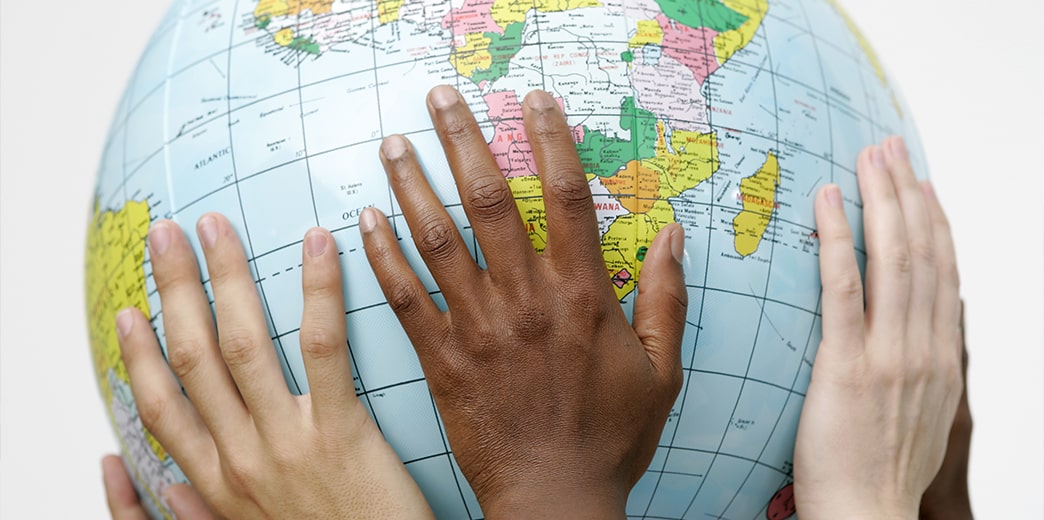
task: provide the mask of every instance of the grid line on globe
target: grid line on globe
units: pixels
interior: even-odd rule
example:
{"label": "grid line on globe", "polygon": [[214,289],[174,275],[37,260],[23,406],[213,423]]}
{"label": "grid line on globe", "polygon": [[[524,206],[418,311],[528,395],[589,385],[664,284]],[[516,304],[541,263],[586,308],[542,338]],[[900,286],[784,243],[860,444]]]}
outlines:
{"label": "grid line on globe", "polygon": [[[851,222],[859,223],[861,206],[853,170],[857,151],[889,134],[905,134],[920,172],[924,165],[913,124],[869,45],[834,0],[454,0],[321,0],[305,3],[176,0],[147,47],[116,113],[99,170],[87,250],[87,301],[93,357],[102,397],[139,493],[154,518],[169,517],[161,489],[186,477],[139,422],[111,319],[122,306],[136,305],[149,316],[165,350],[162,312],[143,241],[151,221],[171,217],[189,232],[205,211],[225,212],[242,237],[285,377],[292,393],[308,392],[297,336],[300,313],[300,243],[305,230],[317,224],[333,231],[346,275],[346,316],[356,392],[441,518],[482,518],[481,510],[456,463],[412,347],[376,285],[356,230],[360,209],[374,205],[388,215],[411,263],[437,302],[443,304],[437,285],[425,269],[379,163],[376,149],[384,136],[401,132],[414,142],[429,178],[480,264],[482,260],[424,106],[424,93],[435,84],[454,84],[469,103],[514,194],[531,240],[540,252],[546,239],[539,183],[521,121],[520,99],[532,88],[550,91],[566,114],[593,192],[609,280],[629,315],[647,246],[658,229],[677,221],[686,229],[686,272],[690,303],[683,346],[684,383],[648,472],[635,487],[626,506],[629,518],[786,518],[792,516],[792,440],[821,331],[816,237],[811,200],[826,181],[841,185]],[[857,258],[865,265],[861,230],[856,225]]]}

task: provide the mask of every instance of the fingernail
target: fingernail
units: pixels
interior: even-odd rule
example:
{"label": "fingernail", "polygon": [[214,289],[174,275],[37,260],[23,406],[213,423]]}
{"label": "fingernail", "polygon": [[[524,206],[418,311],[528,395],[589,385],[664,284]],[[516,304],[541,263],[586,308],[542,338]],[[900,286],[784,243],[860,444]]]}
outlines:
{"label": "fingernail", "polygon": [[160,256],[165,252],[169,244],[170,238],[170,234],[169,225],[165,222],[160,222],[152,227],[148,234],[148,245],[153,256]]}
{"label": "fingernail", "polygon": [[459,95],[455,89],[445,85],[440,85],[431,90],[430,95],[430,100],[433,107],[440,110],[448,108],[458,102],[460,99]]}
{"label": "fingernail", "polygon": [[118,336],[121,339],[125,338],[129,333],[133,325],[133,317],[131,313],[132,312],[129,308],[119,311],[116,317],[116,324]]}
{"label": "fingernail", "polygon": [[886,162],[883,150],[879,146],[874,146],[871,151],[871,160],[875,167],[882,170],[886,170],[887,168]]}
{"label": "fingernail", "polygon": [[391,135],[384,139],[381,145],[381,152],[387,160],[395,160],[401,157],[406,152],[406,141],[401,135]]}
{"label": "fingernail", "polygon": [[204,246],[208,248],[213,247],[217,238],[217,225],[216,218],[211,216],[205,216],[199,221],[198,228],[198,232]]}
{"label": "fingernail", "polygon": [[306,234],[305,241],[305,247],[307,254],[311,257],[317,257],[321,255],[325,252],[327,245],[327,240],[325,234],[321,231],[317,229],[313,229]]}
{"label": "fingernail", "polygon": [[684,247],[685,235],[684,230],[679,226],[672,230],[671,239],[671,249],[672,255],[676,261],[680,264],[682,263],[684,255]]}
{"label": "fingernail", "polygon": [[361,233],[369,233],[375,229],[377,222],[374,212],[377,211],[371,208],[365,208],[360,216],[359,226]]}
{"label": "fingernail", "polygon": [[828,203],[833,207],[839,209],[843,207],[842,200],[841,192],[839,187],[835,185],[828,185],[825,189],[825,196]]}
{"label": "fingernail", "polygon": [[926,198],[933,201],[937,201],[937,195],[931,182],[926,180],[920,183],[921,187],[923,193]]}
{"label": "fingernail", "polygon": [[540,90],[535,90],[528,95],[526,99],[530,107],[537,110],[548,110],[557,108],[557,104],[552,96],[547,92]]}
{"label": "fingernail", "polygon": [[908,160],[908,151],[904,139],[899,136],[894,136],[889,143],[890,149],[893,155],[902,160]]}

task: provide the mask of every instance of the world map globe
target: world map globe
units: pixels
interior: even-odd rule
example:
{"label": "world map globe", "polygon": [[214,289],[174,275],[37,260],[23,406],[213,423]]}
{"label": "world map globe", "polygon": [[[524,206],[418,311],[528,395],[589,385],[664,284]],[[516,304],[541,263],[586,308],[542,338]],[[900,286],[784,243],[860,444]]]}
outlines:
{"label": "world map globe", "polygon": [[[821,307],[813,197],[826,182],[841,185],[861,265],[865,265],[860,202],[854,169],[859,149],[894,134],[906,136],[917,171],[925,172],[923,156],[910,115],[866,40],[835,0],[176,0],[144,51],[115,115],[98,174],[86,254],[86,300],[93,360],[100,392],[142,502],[155,518],[170,517],[161,491],[187,478],[140,421],[118,346],[113,317],[121,307],[136,306],[149,316],[165,350],[162,312],[144,241],[151,222],[168,217],[183,227],[202,262],[193,224],[205,212],[218,211],[229,217],[243,241],[289,390],[308,393],[297,333],[302,305],[300,247],[305,230],[318,225],[333,231],[346,277],[346,317],[356,392],[441,519],[482,518],[482,511],[454,459],[418,360],[367,264],[357,228],[360,211],[372,205],[390,217],[414,268],[426,272],[377,158],[383,136],[405,133],[418,151],[429,179],[481,263],[481,258],[424,104],[426,91],[438,84],[455,85],[469,103],[513,192],[533,246],[542,251],[546,225],[538,177],[521,118],[520,100],[532,89],[548,90],[564,109],[592,190],[608,280],[630,313],[647,248],[658,229],[678,221],[686,231],[686,280],[690,302],[682,350],[685,380],[648,471],[633,489],[625,510],[630,518],[787,518],[794,515],[792,458],[797,422],[819,342]],[[438,287],[429,277],[426,284],[438,300]]]}

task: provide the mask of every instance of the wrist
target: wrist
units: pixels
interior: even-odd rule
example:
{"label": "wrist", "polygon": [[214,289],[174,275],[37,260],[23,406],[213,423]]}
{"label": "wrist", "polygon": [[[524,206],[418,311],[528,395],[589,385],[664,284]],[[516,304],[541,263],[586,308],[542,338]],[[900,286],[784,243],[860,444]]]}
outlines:
{"label": "wrist", "polygon": [[573,484],[565,485],[558,483],[543,483],[536,485],[519,485],[506,488],[496,495],[479,497],[479,501],[486,518],[491,520],[506,519],[514,520],[539,519],[624,519],[626,503],[628,494],[626,490],[619,490],[612,486],[590,485],[586,486]]}
{"label": "wrist", "polygon": [[919,500],[900,497],[873,497],[863,496],[847,498],[836,496],[827,501],[809,503],[804,501],[799,501],[797,511],[799,517],[803,520],[832,519],[843,518],[849,520],[914,520],[918,518]]}

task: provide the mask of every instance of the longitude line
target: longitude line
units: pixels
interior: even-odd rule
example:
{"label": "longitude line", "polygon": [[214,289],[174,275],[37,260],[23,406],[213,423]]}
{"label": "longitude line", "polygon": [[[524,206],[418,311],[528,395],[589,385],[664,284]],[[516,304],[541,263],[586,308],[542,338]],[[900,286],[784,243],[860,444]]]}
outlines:
{"label": "longitude line", "polygon": [[[378,128],[381,142],[386,137],[383,122],[383,114],[381,102],[381,90],[377,64],[376,31],[377,28],[375,19],[379,14],[379,9],[378,0],[373,1],[374,8],[370,18],[370,44],[372,63],[372,71],[374,82],[374,89],[378,123],[380,128]],[[389,199],[389,208],[394,214],[394,197],[390,181],[387,184]],[[397,219],[393,218],[389,218],[395,236],[398,236],[398,230]]]}
{"label": "longitude line", "polygon": [[[359,382],[360,389],[362,390],[362,394],[365,399],[375,423],[383,435],[383,430],[380,425],[377,416],[377,412],[373,405],[365,385],[362,374],[360,370],[355,370],[354,373]],[[356,369],[359,368],[355,362],[356,357],[353,352],[350,338],[346,342],[350,358]],[[371,27],[371,35],[373,34],[374,26],[373,17],[377,12],[377,1],[373,0],[374,9],[371,15],[370,23]],[[379,85],[374,84],[374,87],[378,97],[378,119],[380,125],[381,123],[380,111],[379,104]],[[374,48],[374,43],[372,35],[371,38],[371,45],[373,62],[374,68],[376,63],[376,52]],[[351,314],[345,308],[345,315]],[[383,139],[383,127],[381,124],[381,131]],[[374,75],[376,79],[376,70],[374,69]]]}
{"label": "longitude line", "polygon": [[[126,462],[136,474],[136,483],[148,494],[148,498],[154,507],[167,517],[166,509],[162,502],[155,494],[136,461],[131,457],[123,457]],[[124,205],[129,201],[129,196],[127,192],[127,177],[126,164],[127,146],[129,130],[128,125],[124,125],[122,139],[123,141],[120,160],[121,175],[123,179],[122,188]],[[119,112],[125,112],[123,116],[126,120],[130,120],[130,102],[134,92],[134,83],[133,78],[120,102]],[[116,422],[111,408],[112,402],[103,403],[107,409],[123,452],[128,453],[127,442],[119,428],[115,428]],[[128,234],[129,245],[139,241],[145,237],[137,237],[129,236],[129,231],[133,229],[130,217],[130,212],[123,211],[123,225]],[[127,261],[127,258],[122,258],[116,263],[117,267]],[[96,202],[100,210],[100,200]],[[141,241],[142,247],[146,245]]]}
{"label": "longitude line", "polygon": [[[776,80],[770,46],[766,34],[766,27],[763,21],[758,31],[765,40],[765,50],[767,57],[773,93],[776,149],[774,151],[778,156],[780,152],[779,135],[779,108],[776,90]],[[730,416],[734,417],[742,398],[746,383],[757,348],[757,344],[765,314],[760,312],[751,351],[742,383]],[[762,243],[769,236],[769,263],[765,278],[764,291],[762,298],[767,298],[772,272],[775,245],[778,241],[775,237],[776,231],[772,229],[780,225],[773,219],[766,233],[767,235],[771,230],[772,234],[762,238]],[[718,457],[718,453],[715,453],[696,492],[682,516],[686,515],[691,508],[700,492],[707,481]],[[720,451],[729,432],[727,424],[724,429],[716,451]],[[776,194],[780,193],[778,183],[775,188]],[[722,510],[717,517],[722,517],[726,511]],[[755,40],[752,36],[751,43]],[[779,212],[774,209],[773,213]]]}
{"label": "longitude line", "polygon": [[[232,173],[236,190],[237,202],[243,222],[245,238],[249,250],[248,254],[249,258],[254,258],[253,246],[241,193],[236,165],[236,159],[232,127],[231,92],[231,84],[232,44],[237,26],[235,22],[230,22],[230,28],[226,67],[226,86],[227,122]],[[274,322],[271,318],[272,314],[262,282],[256,284],[268,319]],[[300,386],[292,370],[287,362],[288,372],[297,394],[301,392]],[[280,339],[276,339],[275,344],[285,363],[286,357],[285,352]],[[239,0],[235,0],[233,7],[233,18],[238,12]],[[249,260],[257,272],[256,260]]]}
{"label": "longitude line", "polygon": [[[301,66],[305,59],[303,51],[298,51],[291,56],[297,61],[294,66],[296,70],[297,82],[296,90],[298,95],[299,117],[302,140],[302,146],[304,155],[303,160],[305,166],[308,182],[310,197],[313,208],[313,214],[316,226],[320,226],[314,188],[310,166],[307,141],[307,132],[304,118],[305,114],[302,87]],[[301,12],[297,13],[297,23],[295,27],[295,31],[300,33],[300,24]]]}
{"label": "longitude line", "polygon": [[[791,385],[791,392],[787,393],[784,403],[768,437],[758,456],[758,460],[763,455],[769,444],[793,394],[793,388],[797,381],[800,371],[800,363]],[[754,472],[755,467],[752,467],[723,511],[722,515],[729,508],[739,495],[740,491]],[[804,348],[801,357],[804,360],[808,350],[812,335],[815,329],[816,317],[813,316]],[[806,22],[808,32],[815,46],[816,37],[813,32],[802,0],[798,0],[801,9]],[[817,314],[821,312],[822,296],[821,293],[816,304]],[[833,146],[833,136],[831,127],[830,131],[831,139],[831,147],[830,154],[832,160],[834,155]],[[822,76],[822,62],[818,60],[819,56],[817,47],[817,60]],[[830,128],[829,100],[828,103],[828,128]],[[769,50],[770,69],[774,68],[771,64],[771,51]],[[824,82],[824,93],[828,90]],[[764,314],[764,300],[761,304]],[[778,117],[777,119],[777,130],[778,128]],[[833,168],[831,174],[833,178]]]}
{"label": "longitude line", "polygon": [[[464,509],[469,518],[473,516],[467,504],[461,484],[453,468],[453,462],[454,458],[444,435],[440,435],[443,437],[443,443],[453,480],[457,488]],[[454,7],[450,5],[449,13],[450,23],[449,31],[450,35],[449,41],[451,66],[456,69],[457,58],[454,54],[456,47],[456,24],[455,11]],[[476,236],[473,234],[472,238],[475,254],[475,261],[478,262],[479,256],[479,248]],[[461,79],[460,73],[454,74],[455,88],[460,93]],[[438,419],[438,410],[429,388],[428,393],[435,411]],[[440,421],[436,420],[437,425],[440,431],[440,434],[444,434],[442,425]],[[391,187],[389,182],[389,192]]]}
{"label": "longitude line", "polygon": [[[714,210],[716,205],[712,196],[708,212],[707,241],[705,258],[703,287],[707,287],[709,279],[710,261],[710,254],[714,232]],[[684,412],[687,395],[693,376],[690,372],[681,391],[678,401],[678,423],[675,427],[664,460],[665,466],[669,459],[672,447],[675,442]],[[703,289],[700,295],[700,310],[696,321],[697,325],[691,357],[687,366],[691,369],[695,363],[695,359],[700,337],[703,329],[702,320],[706,302],[707,290]],[[713,98],[710,94],[711,78],[709,74],[698,88],[698,95],[703,95],[706,86],[706,98],[707,124],[713,133],[717,136],[713,123],[714,115],[712,108]],[[643,517],[647,517],[652,503],[663,477],[662,471],[654,486],[649,503],[643,513]],[[718,172],[714,171],[709,178],[711,194],[716,193],[715,182]],[[702,52],[707,70],[711,70],[711,59],[717,60],[716,56],[708,56],[708,52]],[[696,7],[701,26],[704,22],[702,5],[697,3]],[[709,466],[692,500],[694,501],[709,471]],[[721,169],[720,161],[718,171]]]}

